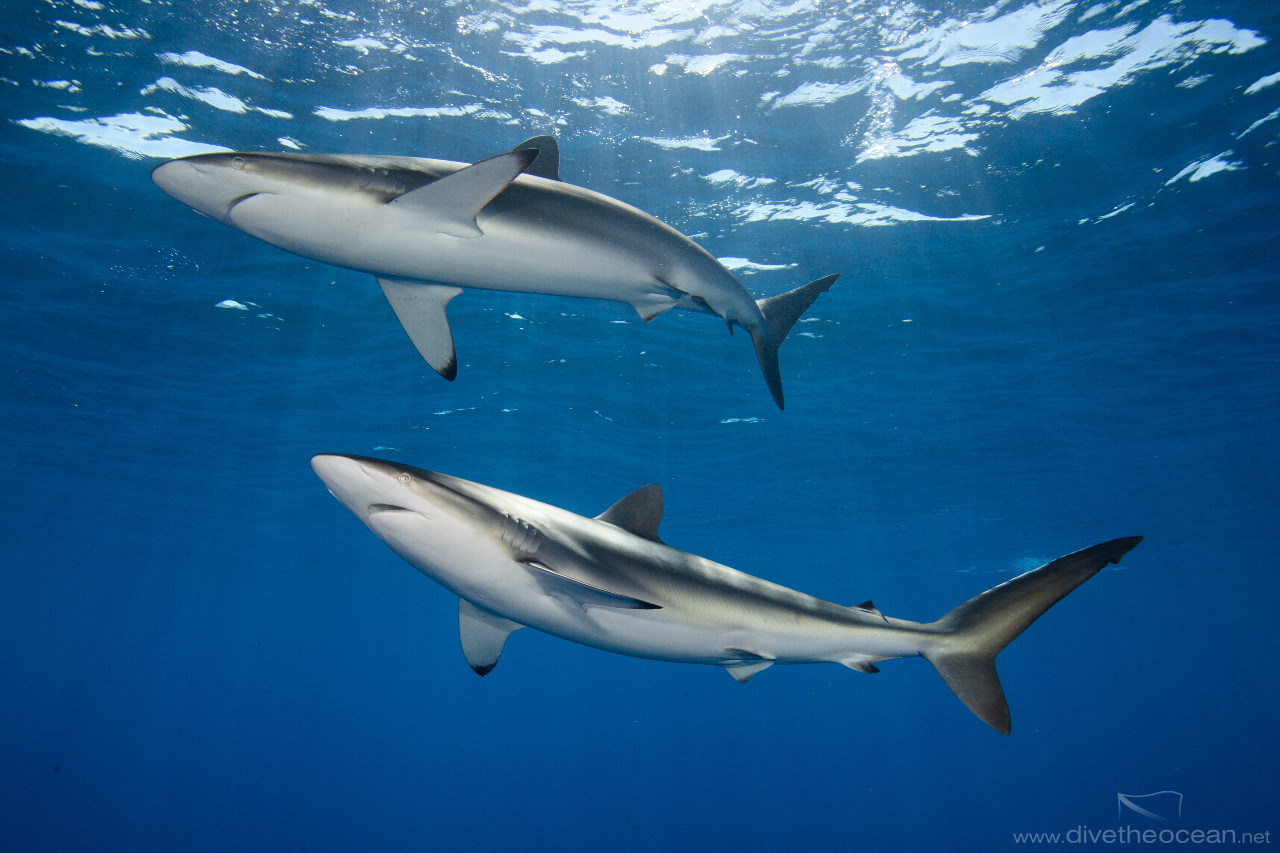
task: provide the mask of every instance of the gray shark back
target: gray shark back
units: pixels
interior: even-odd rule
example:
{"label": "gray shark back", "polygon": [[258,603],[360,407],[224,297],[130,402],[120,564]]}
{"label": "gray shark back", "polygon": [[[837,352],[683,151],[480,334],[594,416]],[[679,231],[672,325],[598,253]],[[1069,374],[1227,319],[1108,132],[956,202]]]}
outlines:
{"label": "gray shark back", "polygon": [[551,136],[539,136],[494,157],[471,164],[425,158],[386,156],[237,152],[197,155],[160,164],[151,174],[159,187],[207,216],[298,255],[374,275],[419,354],[446,380],[456,378],[457,360],[447,314],[448,302],[464,287],[615,300],[630,304],[645,321],[673,308],[714,314],[749,331],[770,394],[781,409],[784,400],[777,351],[796,320],[836,279],[832,275],[780,296],[756,301],[713,255],[671,226],[617,199],[561,181],[559,147]]}

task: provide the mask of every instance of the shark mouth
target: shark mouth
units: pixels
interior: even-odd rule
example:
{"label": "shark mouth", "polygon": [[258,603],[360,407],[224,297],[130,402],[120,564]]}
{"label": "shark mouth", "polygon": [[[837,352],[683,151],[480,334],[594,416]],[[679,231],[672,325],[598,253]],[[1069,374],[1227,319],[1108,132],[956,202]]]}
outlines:
{"label": "shark mouth", "polygon": [[400,512],[413,513],[414,511],[398,505],[382,503],[376,503],[370,505],[367,510],[367,515],[370,516],[381,513],[394,512]]}
{"label": "shark mouth", "polygon": [[237,206],[243,202],[256,196],[262,194],[259,192],[251,192],[238,197],[232,200],[227,208],[226,215],[229,217]]}

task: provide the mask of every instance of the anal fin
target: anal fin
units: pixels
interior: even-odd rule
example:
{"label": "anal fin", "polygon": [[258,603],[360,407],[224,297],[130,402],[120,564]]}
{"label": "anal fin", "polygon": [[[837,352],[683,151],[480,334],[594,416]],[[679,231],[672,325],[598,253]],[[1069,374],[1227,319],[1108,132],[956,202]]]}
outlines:
{"label": "anal fin", "polygon": [[859,654],[849,654],[849,655],[835,659],[836,661],[850,669],[858,672],[872,674],[880,672],[880,669],[874,665],[873,660],[881,660],[884,658],[871,658],[865,655]]}
{"label": "anal fin", "polygon": [[465,599],[459,599],[459,632],[463,653],[469,665],[480,676],[487,675],[496,665],[509,634],[525,626],[480,609]]}
{"label": "anal fin", "polygon": [[724,650],[728,653],[734,655],[736,659],[720,664],[739,684],[745,684],[756,674],[768,668],[774,664],[775,658],[741,648],[729,647]]}
{"label": "anal fin", "polygon": [[401,324],[420,354],[439,375],[451,381],[456,377],[457,367],[456,355],[446,312],[448,302],[463,290],[458,287],[385,277],[378,277],[378,283]]}

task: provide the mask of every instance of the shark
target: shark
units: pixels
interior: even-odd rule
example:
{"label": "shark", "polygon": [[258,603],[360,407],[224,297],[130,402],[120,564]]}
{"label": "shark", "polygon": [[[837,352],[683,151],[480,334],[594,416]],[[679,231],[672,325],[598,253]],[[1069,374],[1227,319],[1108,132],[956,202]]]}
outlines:
{"label": "shark", "polygon": [[593,518],[482,484],[381,459],[321,453],[310,460],[314,471],[337,499],[400,557],[458,597],[459,636],[466,661],[482,677],[494,669],[511,633],[526,626],[580,644],[633,657],[722,667],[741,684],[773,665],[830,662],[864,673],[878,673],[877,662],[904,657],[925,657],[967,709],[999,733],[1010,733],[1010,712],[995,666],[995,656],[1054,604],[1109,564],[1118,563],[1143,537],[1117,538],[1064,556],[993,587],[928,623],[886,616],[869,600],[850,607],[818,598],[671,547],[658,536],[664,497],[658,484],[638,488]]}
{"label": "shark", "polygon": [[166,161],[153,169],[152,180],[161,190],[203,215],[296,255],[373,275],[419,354],[442,378],[454,380],[458,362],[446,309],[451,300],[466,288],[612,300],[629,304],[646,322],[672,308],[713,314],[750,334],[768,389],[780,410],[785,405],[777,351],[800,316],[837,280],[838,274],[822,277],[794,290],[756,300],[718,259],[673,227],[628,204],[559,179],[560,146],[552,136],[538,136],[508,151],[475,163],[403,156],[230,152],[205,153]]}

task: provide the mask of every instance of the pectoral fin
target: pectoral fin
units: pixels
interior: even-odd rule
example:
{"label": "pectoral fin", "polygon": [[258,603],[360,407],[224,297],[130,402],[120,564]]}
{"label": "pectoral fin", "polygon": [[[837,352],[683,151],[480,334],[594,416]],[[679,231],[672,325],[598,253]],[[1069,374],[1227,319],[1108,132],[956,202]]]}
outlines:
{"label": "pectoral fin", "polygon": [[437,373],[448,380],[454,380],[457,370],[456,356],[446,312],[448,302],[463,290],[457,287],[390,278],[377,278],[378,282],[396,315],[420,354]]}
{"label": "pectoral fin", "polygon": [[428,223],[442,233],[461,238],[476,238],[483,234],[476,221],[479,212],[529,166],[538,155],[537,149],[524,149],[499,155],[461,169],[444,177],[392,199],[388,204],[415,208],[426,216]]}
{"label": "pectoral fin", "polygon": [[533,575],[545,593],[555,598],[570,602],[584,610],[590,606],[626,609],[661,609],[661,606],[634,597],[605,590],[561,574],[540,563],[531,561],[523,563]]}
{"label": "pectoral fin", "polygon": [[508,636],[523,625],[480,609],[465,599],[459,599],[459,632],[463,653],[469,665],[479,676],[484,676],[494,668],[501,654]]}

